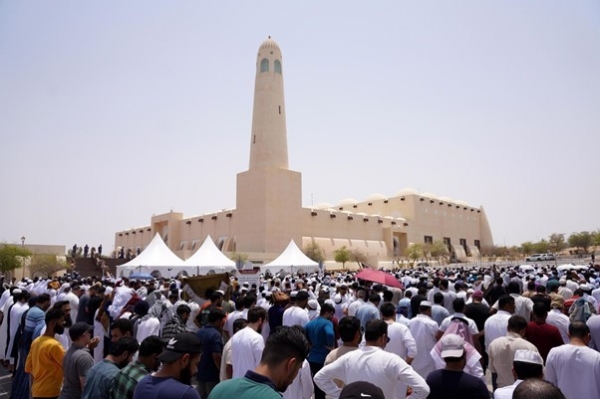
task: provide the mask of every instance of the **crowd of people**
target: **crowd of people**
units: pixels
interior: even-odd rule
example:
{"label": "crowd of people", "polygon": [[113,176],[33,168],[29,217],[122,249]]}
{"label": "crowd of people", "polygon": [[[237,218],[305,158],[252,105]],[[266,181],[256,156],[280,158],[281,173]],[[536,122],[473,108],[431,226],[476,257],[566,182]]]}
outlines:
{"label": "crowd of people", "polygon": [[402,285],[400,289],[357,279],[354,272],[262,276],[258,284],[239,284],[236,278],[214,290],[208,289],[200,296],[179,279],[130,280],[126,278],[81,278],[71,275],[60,278],[3,282],[0,298],[0,359],[13,375],[11,398],[112,399],[147,399],[180,398],[188,399],[263,398],[307,399],[342,398],[532,398],[600,398],[600,314],[600,273],[592,264],[588,269],[560,271],[548,265],[526,270],[514,267],[482,269],[472,268],[427,268],[390,271]]}

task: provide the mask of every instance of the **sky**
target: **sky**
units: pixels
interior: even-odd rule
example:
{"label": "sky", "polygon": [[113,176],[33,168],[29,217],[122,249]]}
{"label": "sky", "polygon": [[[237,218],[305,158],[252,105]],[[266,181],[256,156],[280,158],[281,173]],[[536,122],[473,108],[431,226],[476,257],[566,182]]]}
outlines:
{"label": "sky", "polygon": [[242,1],[216,2],[180,1],[0,1],[0,242],[19,243],[23,235],[29,244],[96,246],[102,244],[106,253],[114,247],[114,232],[150,224],[150,216],[174,210],[192,216],[235,207],[236,174],[248,168],[256,53],[261,42],[271,35],[282,49],[290,168],[302,173],[304,206],[350,198],[361,200],[376,192],[390,197],[406,186],[484,207],[497,245],[514,245],[547,237],[551,234],[600,229],[600,167],[600,4],[597,0],[415,1],[371,2],[343,0],[322,2]]}

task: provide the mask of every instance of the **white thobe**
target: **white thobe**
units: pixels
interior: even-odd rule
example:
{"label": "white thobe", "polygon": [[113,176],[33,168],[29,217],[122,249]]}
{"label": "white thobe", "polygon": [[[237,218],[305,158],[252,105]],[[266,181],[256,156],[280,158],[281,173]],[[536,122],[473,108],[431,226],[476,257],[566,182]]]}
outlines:
{"label": "white thobe", "polygon": [[332,363],[322,368],[314,377],[314,383],[332,398],[337,399],[342,389],[337,386],[333,379],[338,379],[347,385],[357,381],[368,381],[382,389],[385,398],[397,398],[399,386],[409,386],[413,388],[412,399],[426,398],[429,393],[429,388],[424,379],[420,376],[403,360],[397,355],[383,351],[380,347],[366,346],[363,348],[352,351],[341,357]]}
{"label": "white thobe", "polygon": [[435,364],[430,352],[436,344],[436,335],[438,331],[438,324],[427,315],[420,314],[411,320],[409,328],[413,337],[417,337],[417,355],[411,364],[414,369],[421,377],[426,378],[430,372],[435,371]]}
{"label": "white thobe", "polygon": [[[72,320],[75,321],[77,320],[78,311],[79,303],[79,297],[75,294],[72,291],[64,295],[64,300],[65,300],[69,301],[71,309],[70,315]],[[67,348],[64,349],[67,350]]]}
{"label": "white thobe", "polygon": [[359,308],[366,303],[365,302],[363,299],[360,298],[355,301],[351,303],[348,307],[348,316],[356,316],[356,313]]}
{"label": "white thobe", "polygon": [[99,310],[96,310],[94,318],[94,337],[99,337],[99,343],[93,351],[94,363],[100,363],[104,358],[104,337],[109,335],[105,329],[102,323],[96,320],[99,312]]}
{"label": "white thobe", "polygon": [[417,345],[414,338],[409,329],[406,325],[396,322],[386,322],[388,325],[388,331],[387,335],[390,340],[384,349],[387,352],[394,353],[401,357],[404,361],[408,355],[408,357],[415,358],[417,354]]}
{"label": "white thobe", "polygon": [[[0,327],[0,345],[6,345],[7,340],[9,335],[8,328],[8,313],[10,308],[14,303],[14,298],[11,294],[7,299],[2,309],[4,315],[4,319]],[[9,358],[5,354],[5,347],[2,347],[0,351],[0,359],[3,360]]]}
{"label": "white thobe", "polygon": [[264,346],[264,339],[260,334],[248,326],[234,334],[231,339],[232,343],[232,356],[233,378],[243,377],[248,370],[254,370],[260,362]]}
{"label": "white thobe", "polygon": [[161,323],[159,319],[155,317],[151,317],[145,320],[139,322],[137,329],[136,340],[140,343],[146,338],[151,335],[160,336],[161,327]]}
{"label": "white thobe", "polygon": [[484,325],[485,339],[485,349],[487,350],[492,341],[497,338],[506,336],[507,333],[508,321],[511,316],[509,312],[503,310],[499,310],[497,313],[491,316],[486,320]]}
{"label": "white thobe", "polygon": [[28,303],[24,303],[16,302],[10,312],[10,328],[9,332],[10,340],[7,347],[6,352],[6,358],[9,359],[10,363],[14,365],[14,359],[11,355],[15,340],[16,335],[19,328],[20,323],[23,313],[29,309]]}
{"label": "white thobe", "polygon": [[568,344],[551,349],[547,358],[544,378],[555,385],[560,389],[567,399],[600,398],[600,380],[598,377],[600,374],[600,353],[588,347]]}
{"label": "white thobe", "polygon": [[514,390],[523,380],[521,380],[517,379],[513,384],[505,387],[499,388],[494,391],[493,398],[494,399],[512,399]]}
{"label": "white thobe", "polygon": [[0,309],[2,309],[3,308],[6,301],[9,297],[10,295],[10,291],[9,289],[5,289],[5,290],[0,297]]}
{"label": "white thobe", "polygon": [[557,309],[552,309],[548,314],[546,320],[547,323],[557,327],[561,334],[564,343],[566,344],[570,342],[568,332],[570,321],[569,317],[567,316],[561,311]]}
{"label": "white thobe", "polygon": [[[524,297],[518,294],[510,294],[515,300],[515,310],[514,315],[519,315],[525,318],[529,322],[531,317],[531,313],[533,309],[533,302],[530,298]],[[499,309],[500,308],[497,300],[492,307],[495,309]]]}
{"label": "white thobe", "polygon": [[219,375],[220,381],[225,381],[227,378],[226,372],[226,368],[227,364],[232,364],[232,353],[231,346],[232,342],[230,338],[224,345],[221,359],[220,370]]}
{"label": "white thobe", "polygon": [[311,399],[314,392],[314,388],[310,366],[307,360],[304,360],[303,364],[292,384],[290,384],[286,390],[282,395],[284,399]]}
{"label": "white thobe", "polygon": [[244,316],[243,311],[235,310],[229,315],[228,315],[224,328],[224,330],[229,334],[230,338],[233,334],[233,325],[234,321],[240,318],[244,318]]}
{"label": "white thobe", "polygon": [[286,326],[290,326],[299,325],[304,328],[308,323],[309,321],[309,316],[308,311],[297,306],[292,306],[284,311],[282,321],[282,325]]}

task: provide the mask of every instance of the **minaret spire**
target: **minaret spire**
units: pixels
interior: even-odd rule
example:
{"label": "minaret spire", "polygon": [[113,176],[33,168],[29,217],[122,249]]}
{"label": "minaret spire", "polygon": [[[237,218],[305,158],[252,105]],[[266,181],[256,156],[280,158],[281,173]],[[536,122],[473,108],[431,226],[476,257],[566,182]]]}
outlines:
{"label": "minaret spire", "polygon": [[277,43],[270,36],[260,45],[257,56],[251,139],[249,169],[273,168],[288,169],[288,157],[286,124],[281,51]]}

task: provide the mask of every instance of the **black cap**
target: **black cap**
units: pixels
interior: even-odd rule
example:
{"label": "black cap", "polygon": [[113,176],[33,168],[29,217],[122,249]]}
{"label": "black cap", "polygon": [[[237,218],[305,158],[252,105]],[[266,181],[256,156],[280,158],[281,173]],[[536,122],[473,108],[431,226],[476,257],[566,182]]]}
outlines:
{"label": "black cap", "polygon": [[69,328],[69,335],[72,341],[79,339],[82,336],[87,332],[89,332],[93,335],[94,326],[90,325],[85,322],[77,322]]}
{"label": "black cap", "polygon": [[202,341],[195,334],[188,332],[178,333],[174,338],[169,340],[164,351],[157,357],[161,362],[170,363],[175,361],[185,354],[194,354],[202,352]]}
{"label": "black cap", "polygon": [[340,394],[339,399],[385,399],[384,393],[380,388],[373,384],[369,382],[363,381],[358,381],[349,384],[345,386],[342,390]]}

